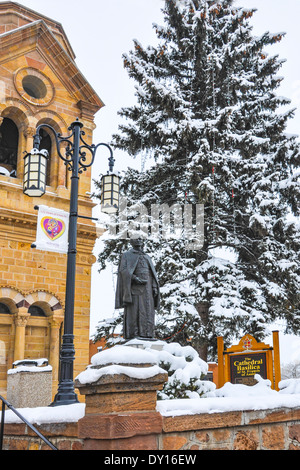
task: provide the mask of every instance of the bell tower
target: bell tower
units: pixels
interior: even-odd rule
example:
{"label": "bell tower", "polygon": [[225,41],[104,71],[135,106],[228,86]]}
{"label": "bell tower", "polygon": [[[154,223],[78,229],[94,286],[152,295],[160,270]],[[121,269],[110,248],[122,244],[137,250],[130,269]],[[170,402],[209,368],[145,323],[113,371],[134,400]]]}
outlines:
{"label": "bell tower", "polygon": [[[61,24],[15,2],[0,2],[0,231],[0,394],[5,395],[7,371],[15,360],[47,358],[53,370],[53,394],[57,391],[60,346],[64,316],[64,307],[66,276],[66,255],[32,249],[31,245],[35,240],[37,217],[36,205],[40,204],[68,211],[70,198],[70,173],[57,153],[53,134],[43,127],[41,148],[49,151],[46,193],[42,198],[30,198],[23,193],[24,155],[32,149],[34,136],[39,125],[47,124],[63,136],[69,133],[68,128],[78,117],[83,124],[86,142],[91,146],[94,127],[94,115],[104,104],[77,67],[73,50]],[[95,226],[91,220],[93,204],[89,196],[91,188],[91,168],[80,175],[79,186],[78,209],[80,215],[88,218],[79,220],[78,226],[74,334],[75,351],[74,376],[84,369],[89,360],[89,332],[91,268],[96,259],[92,253],[96,237]]]}

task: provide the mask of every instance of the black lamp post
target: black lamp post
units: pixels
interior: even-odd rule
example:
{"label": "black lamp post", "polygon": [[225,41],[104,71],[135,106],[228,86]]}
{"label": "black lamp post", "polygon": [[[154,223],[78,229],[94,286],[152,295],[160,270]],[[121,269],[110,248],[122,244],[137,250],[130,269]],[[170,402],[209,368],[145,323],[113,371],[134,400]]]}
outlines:
{"label": "black lamp post", "polygon": [[[24,193],[30,196],[39,197],[45,193],[46,185],[46,165],[48,156],[46,150],[39,150],[41,138],[40,133],[41,128],[47,128],[51,130],[55,137],[58,154],[68,168],[72,172],[71,179],[70,204],[67,264],[65,301],[64,331],[60,357],[60,373],[58,389],[57,393],[51,406],[64,405],[78,403],[78,399],[74,390],[73,371],[73,365],[75,357],[74,340],[74,309],[75,285],[77,230],[78,206],[78,193],[79,175],[93,164],[97,148],[103,145],[110,150],[110,164],[114,161],[110,146],[104,143],[88,145],[83,138],[85,134],[81,129],[83,125],[78,119],[69,126],[71,133],[68,137],[63,137],[59,134],[48,124],[42,124],[38,126],[34,138],[34,149],[25,156],[24,183],[23,189]],[[64,156],[61,152],[61,147],[64,143],[65,147]],[[90,157],[88,162],[86,152],[88,151]]]}

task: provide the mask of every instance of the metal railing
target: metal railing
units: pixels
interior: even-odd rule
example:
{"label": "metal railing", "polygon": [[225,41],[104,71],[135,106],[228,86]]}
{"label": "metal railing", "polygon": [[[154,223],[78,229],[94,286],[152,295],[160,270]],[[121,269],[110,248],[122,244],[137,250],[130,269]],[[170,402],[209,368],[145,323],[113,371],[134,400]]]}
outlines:
{"label": "metal railing", "polygon": [[16,414],[30,429],[34,432],[53,450],[59,450],[46,438],[30,423],[6,400],[0,395],[0,399],[2,402],[1,424],[0,431],[0,450],[3,450],[3,438],[4,434],[5,414],[5,406],[6,406]]}

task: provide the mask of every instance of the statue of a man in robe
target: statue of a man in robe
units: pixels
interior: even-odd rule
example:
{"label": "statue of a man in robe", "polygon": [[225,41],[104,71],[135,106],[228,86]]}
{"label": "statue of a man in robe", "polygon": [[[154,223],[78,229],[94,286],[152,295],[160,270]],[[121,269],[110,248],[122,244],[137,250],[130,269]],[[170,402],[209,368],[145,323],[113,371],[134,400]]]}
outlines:
{"label": "statue of a man in robe", "polygon": [[122,255],[119,267],[116,294],[115,305],[116,309],[124,308],[123,333],[124,339],[142,338],[143,339],[154,339],[155,319],[155,310],[159,309],[160,300],[158,278],[154,267],[150,257],[143,252],[143,239],[131,239],[132,248]]}

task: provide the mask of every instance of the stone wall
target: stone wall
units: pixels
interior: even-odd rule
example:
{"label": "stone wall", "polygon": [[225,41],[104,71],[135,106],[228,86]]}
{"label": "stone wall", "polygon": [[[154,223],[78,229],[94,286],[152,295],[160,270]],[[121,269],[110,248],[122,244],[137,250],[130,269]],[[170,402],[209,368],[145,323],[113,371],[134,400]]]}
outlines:
{"label": "stone wall", "polygon": [[278,409],[276,410],[250,411],[206,414],[190,416],[167,417],[163,419],[163,431],[159,439],[159,448],[166,450],[181,450],[185,449],[196,450],[300,450],[300,409]]}
{"label": "stone wall", "polygon": [[[41,439],[25,424],[6,424],[5,426],[3,444],[3,450],[50,450],[49,446]],[[41,426],[34,425],[50,442],[60,450],[82,450],[83,446],[83,441],[77,437],[78,433],[78,427],[77,423],[59,423],[57,424],[45,424]]]}
{"label": "stone wall", "polygon": [[[151,420],[145,418],[146,413],[116,414],[111,415],[111,419],[102,419],[98,414],[97,424],[97,429],[94,429],[95,439],[85,439],[83,435],[79,436],[78,423],[67,423],[47,424],[36,426],[43,435],[60,450],[149,450],[180,451],[189,450],[193,451],[206,450],[300,450],[300,409],[286,409],[203,414],[189,416],[165,417],[156,417],[151,426]],[[50,449],[24,424],[6,424],[4,434],[4,450],[35,450]],[[138,426],[133,430],[131,424],[140,420],[147,420],[147,428],[142,429]]]}
{"label": "stone wall", "polygon": [[[81,405],[80,413],[75,415],[75,409],[68,408],[68,415],[73,421],[76,416],[77,423],[44,424],[36,427],[59,449],[74,450],[134,451],[138,450],[151,451],[194,451],[197,456],[199,450],[300,450],[300,408],[294,400],[290,408],[283,401],[277,409],[265,409],[257,411],[241,411],[202,413],[186,415],[165,416],[157,401],[157,391],[161,390],[168,379],[167,373],[155,364],[154,356],[148,351],[127,346],[119,346],[100,353],[87,368],[76,377],[75,384],[85,401],[85,405]],[[15,449],[24,450],[46,448],[27,426],[20,424],[7,424],[4,428],[4,448],[10,450]],[[51,423],[63,416],[57,406],[51,409]],[[35,416],[44,416],[42,407]],[[216,403],[214,409],[218,409],[217,401],[221,399],[216,397]],[[58,410],[58,415],[52,415],[53,410]],[[256,397],[259,406],[260,397]],[[201,402],[207,399],[196,400]]]}

